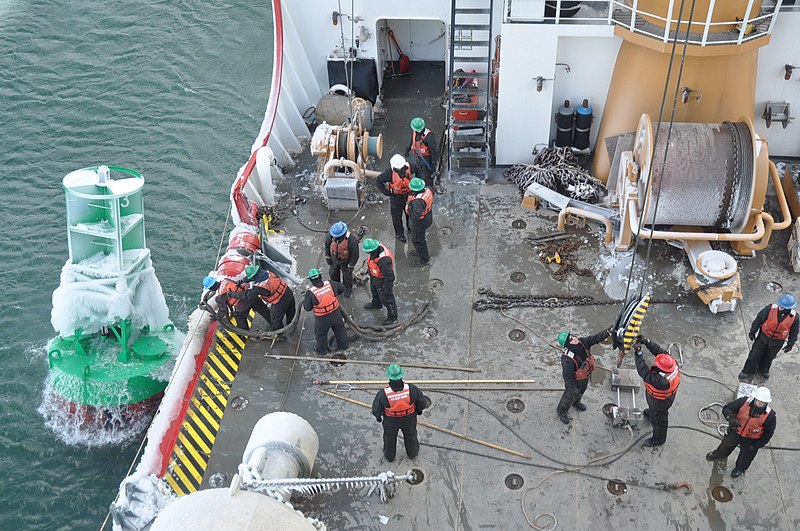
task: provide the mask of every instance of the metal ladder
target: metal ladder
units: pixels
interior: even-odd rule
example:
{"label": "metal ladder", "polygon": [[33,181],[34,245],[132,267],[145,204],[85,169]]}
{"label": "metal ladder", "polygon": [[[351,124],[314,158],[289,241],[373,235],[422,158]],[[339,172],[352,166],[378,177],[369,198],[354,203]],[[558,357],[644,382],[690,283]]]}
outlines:
{"label": "metal ladder", "polygon": [[487,174],[491,156],[489,147],[490,127],[490,86],[493,0],[451,0],[450,50],[447,124],[448,134],[448,169],[451,180],[482,182]]}

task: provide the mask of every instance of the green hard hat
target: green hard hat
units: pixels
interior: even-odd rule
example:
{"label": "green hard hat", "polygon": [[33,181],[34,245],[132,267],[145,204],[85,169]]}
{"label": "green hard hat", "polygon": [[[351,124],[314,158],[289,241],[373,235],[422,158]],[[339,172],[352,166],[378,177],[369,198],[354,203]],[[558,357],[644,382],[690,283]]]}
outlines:
{"label": "green hard hat", "polygon": [[245,267],[245,274],[248,279],[254,278],[253,277],[257,274],[259,270],[259,266],[254,264],[251,264]]}
{"label": "green hard hat", "polygon": [[414,131],[419,132],[423,131],[425,128],[425,122],[422,118],[418,117],[416,117],[411,120],[410,125],[410,126]]}
{"label": "green hard hat", "polygon": [[362,243],[362,250],[365,252],[371,252],[378,248],[379,243],[376,239],[370,238],[366,238]]}
{"label": "green hard hat", "polygon": [[391,380],[399,380],[403,378],[404,374],[404,370],[399,365],[395,363],[388,366],[386,373],[387,377]]}
{"label": "green hard hat", "polygon": [[421,191],[425,188],[425,182],[421,179],[416,177],[410,180],[409,187],[412,191],[418,192]]}
{"label": "green hard hat", "polygon": [[566,331],[562,331],[558,336],[557,340],[560,346],[565,347],[570,334]]}
{"label": "green hard hat", "polygon": [[319,269],[315,268],[311,268],[308,272],[308,278],[310,279],[314,278],[319,277],[321,276],[321,272]]}

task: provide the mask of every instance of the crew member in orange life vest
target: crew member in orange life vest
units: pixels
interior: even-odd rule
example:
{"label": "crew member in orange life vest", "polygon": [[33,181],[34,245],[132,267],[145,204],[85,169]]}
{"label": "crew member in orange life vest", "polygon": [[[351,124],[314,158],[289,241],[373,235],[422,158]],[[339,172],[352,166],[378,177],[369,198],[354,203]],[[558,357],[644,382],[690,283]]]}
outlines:
{"label": "crew member in orange life vest", "polygon": [[358,238],[349,232],[347,224],[339,221],[331,226],[325,239],[324,250],[327,264],[330,266],[329,273],[331,280],[343,282],[345,290],[343,295],[347,298],[351,297],[353,284],[353,270],[357,263],[359,258]]}
{"label": "crew member in orange life vest", "polygon": [[243,292],[239,292],[230,296],[242,299],[248,304],[254,306],[258,304],[269,305],[270,313],[270,318],[267,322],[269,331],[278,330],[290,324],[295,314],[296,307],[293,293],[285,281],[275,274],[265,269],[261,270],[258,265],[252,264],[245,267],[245,276],[253,283]]}
{"label": "crew member in orange life vest", "polygon": [[313,268],[308,271],[308,277],[312,285],[306,293],[302,307],[307,311],[313,310],[315,317],[316,353],[323,354],[328,352],[328,330],[333,329],[339,350],[346,350],[349,346],[349,341],[345,330],[338,299],[338,295],[344,292],[343,284],[335,281],[323,281],[319,269]]}
{"label": "crew member in orange life vest", "polygon": [[398,364],[391,364],[385,372],[389,379],[388,386],[377,392],[372,405],[372,413],[378,422],[383,422],[383,453],[388,462],[393,462],[396,455],[396,446],[398,431],[402,430],[404,437],[405,449],[409,458],[414,459],[419,454],[419,443],[417,435],[417,415],[421,415],[424,409],[430,406],[430,401],[415,385],[404,383],[403,379],[404,371]]}
{"label": "crew member in orange life vest", "polygon": [[367,261],[367,266],[370,277],[370,287],[372,298],[371,302],[364,305],[364,309],[380,309],[383,305],[387,310],[387,318],[382,322],[385,326],[397,321],[398,316],[396,300],[393,291],[393,286],[395,278],[394,267],[394,260],[392,252],[375,239],[367,238],[362,243],[362,250],[368,254]]}
{"label": "crew member in orange life vest", "polygon": [[412,172],[405,158],[398,154],[390,158],[390,167],[377,176],[376,181],[379,190],[385,195],[389,197],[390,208],[390,212],[395,234],[397,239],[404,243],[407,241],[403,224],[403,216],[405,215],[407,227],[408,223],[408,215],[404,214],[404,210],[407,202],[407,198],[410,191],[409,185],[412,178]]}
{"label": "crew member in orange life vest", "polygon": [[738,445],[741,449],[734,468],[730,476],[736,478],[744,474],[754,459],[759,449],[767,445],[774,433],[776,425],[776,414],[768,404],[772,401],[770,390],[765,387],[758,387],[751,397],[742,397],[727,404],[723,408],[722,413],[729,422],[729,427],[727,433],[717,448],[705,456],[707,460],[726,459]]}
{"label": "crew member in orange life vest", "polygon": [[412,261],[412,266],[419,267],[429,264],[430,258],[426,238],[426,231],[432,224],[432,210],[434,195],[430,187],[426,187],[423,179],[413,178],[410,183],[411,194],[409,194],[406,209],[409,221],[411,240],[415,250],[408,251],[410,255],[417,255],[416,259]]}
{"label": "crew member in orange life vest", "polygon": [[412,130],[410,142],[405,152],[405,156],[410,159],[413,166],[414,173],[425,181],[426,186],[433,186],[432,175],[438,159],[436,137],[430,130],[426,128],[426,123],[422,118],[417,117],[411,120],[410,125]]}
{"label": "crew member in orange life vest", "polygon": [[244,280],[236,281],[226,278],[224,278],[219,285],[215,301],[219,309],[218,314],[222,312],[227,312],[227,317],[231,324],[241,329],[246,330],[250,330],[249,313],[251,309],[259,313],[268,324],[271,322],[271,314],[267,305],[257,298],[253,299],[247,299],[245,295],[248,283]]}
{"label": "crew member in orange life vest", "polygon": [[588,385],[589,377],[595,366],[595,361],[590,350],[592,346],[606,339],[610,334],[609,329],[595,335],[583,338],[579,338],[565,331],[560,333],[558,337],[558,344],[566,349],[561,357],[562,371],[565,386],[565,390],[557,406],[557,414],[562,423],[569,424],[572,419],[568,414],[569,407],[573,406],[580,411],[584,411],[588,408],[580,401]]}
{"label": "crew member in orange life vest", "polygon": [[771,365],[781,348],[787,353],[792,349],[797,339],[800,325],[795,309],[796,303],[795,298],[790,294],[784,294],[777,303],[766,307],[759,312],[751,326],[749,337],[753,344],[743,368],[738,377],[741,381],[748,379],[757,372],[760,372],[764,379],[768,379]]}
{"label": "crew member in orange life vest", "polygon": [[[643,447],[654,447],[663,445],[666,441],[668,428],[668,410],[672,406],[680,381],[680,371],[673,357],[664,349],[654,342],[640,336],[635,346],[635,361],[638,374],[642,377],[645,386],[646,398],[649,408],[643,411],[644,416],[650,419],[653,429],[653,435],[643,443]],[[655,364],[649,368],[645,362],[641,347],[643,343],[655,358]]]}

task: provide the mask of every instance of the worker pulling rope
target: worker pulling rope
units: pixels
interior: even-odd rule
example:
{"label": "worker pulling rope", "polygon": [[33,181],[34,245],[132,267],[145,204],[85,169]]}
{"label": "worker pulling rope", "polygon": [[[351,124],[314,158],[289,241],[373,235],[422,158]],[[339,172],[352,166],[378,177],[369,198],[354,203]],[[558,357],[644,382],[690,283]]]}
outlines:
{"label": "worker pulling rope", "polygon": [[605,185],[580,166],[575,155],[569,147],[560,148],[545,148],[537,154],[532,164],[513,165],[504,172],[505,177],[515,182],[523,193],[531,183],[536,183],[568,197],[590,203],[597,203],[607,194]]}

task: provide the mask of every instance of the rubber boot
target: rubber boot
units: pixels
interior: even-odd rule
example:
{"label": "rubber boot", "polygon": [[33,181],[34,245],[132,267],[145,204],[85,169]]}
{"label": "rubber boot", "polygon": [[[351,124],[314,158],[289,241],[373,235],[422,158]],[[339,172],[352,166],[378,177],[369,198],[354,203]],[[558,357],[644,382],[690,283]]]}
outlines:
{"label": "rubber boot", "polygon": [[749,380],[752,376],[752,375],[743,371],[741,372],[740,372],[738,376],[738,380],[741,381]]}
{"label": "rubber boot", "polygon": [[579,411],[586,411],[587,407],[586,405],[579,401],[571,405],[574,407]]}
{"label": "rubber boot", "polygon": [[716,453],[716,451],[713,451],[706,454],[706,458],[708,461],[712,461],[720,459],[724,459],[724,457]]}
{"label": "rubber boot", "polygon": [[391,302],[387,304],[387,318],[383,321],[383,325],[388,325],[393,323],[398,320],[398,314],[397,309],[396,302]]}
{"label": "rubber boot", "polygon": [[562,411],[558,409],[557,408],[557,412],[559,420],[566,425],[570,424],[570,423],[572,419],[567,413],[567,411]]}
{"label": "rubber boot", "polygon": [[737,478],[743,475],[744,475],[745,471],[741,469],[735,468],[734,469],[731,473],[731,477],[733,478]]}
{"label": "rubber boot", "polygon": [[362,307],[365,309],[379,309],[382,307],[379,301],[374,300],[369,303],[366,304]]}

